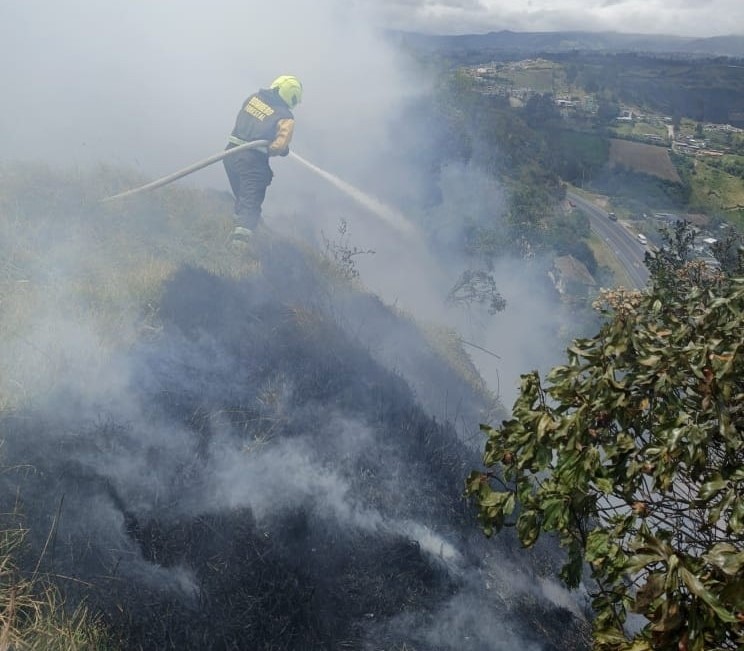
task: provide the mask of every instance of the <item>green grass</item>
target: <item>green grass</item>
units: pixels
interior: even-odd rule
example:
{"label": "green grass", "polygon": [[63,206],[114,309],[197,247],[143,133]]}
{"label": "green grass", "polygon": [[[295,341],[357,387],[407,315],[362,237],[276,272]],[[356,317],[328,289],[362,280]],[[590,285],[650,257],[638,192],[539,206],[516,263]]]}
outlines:
{"label": "green grass", "polygon": [[605,267],[611,270],[615,286],[624,287],[634,287],[633,282],[624,267],[602,239],[593,233],[590,239],[588,239],[588,243],[594,255],[599,267]]}
{"label": "green grass", "polygon": [[608,140],[597,134],[589,132],[564,129],[558,133],[557,145],[565,159],[585,168],[589,173],[594,173],[608,162],[610,148]]}
{"label": "green grass", "polygon": [[568,92],[568,87],[563,69],[560,65],[545,60],[532,67],[516,67],[502,68],[499,72],[500,77],[509,81],[514,88],[530,88],[540,93],[546,93],[563,94]]}
{"label": "green grass", "polygon": [[708,164],[703,160],[697,159],[695,163],[694,172],[690,177],[692,189],[691,206],[695,209],[700,209],[723,216],[741,231],[744,231],[744,180],[727,173]]}
{"label": "green grass", "polygon": [[633,122],[629,123],[619,123],[613,127],[613,131],[619,136],[631,137],[640,139],[647,138],[649,134],[661,137],[666,142],[668,138],[666,126],[659,124],[653,124],[645,122]]}

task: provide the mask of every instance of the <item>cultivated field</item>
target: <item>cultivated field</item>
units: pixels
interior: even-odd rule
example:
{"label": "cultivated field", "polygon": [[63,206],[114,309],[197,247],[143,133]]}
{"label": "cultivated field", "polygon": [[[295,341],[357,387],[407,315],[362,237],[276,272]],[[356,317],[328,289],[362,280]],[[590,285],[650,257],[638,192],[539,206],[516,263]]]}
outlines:
{"label": "cultivated field", "polygon": [[630,141],[616,139],[612,139],[610,145],[610,166],[622,166],[631,170],[681,184],[681,179],[675,167],[670,158],[667,148]]}
{"label": "cultivated field", "polygon": [[691,204],[695,207],[708,211],[722,213],[728,220],[744,231],[744,181],[724,171],[707,164],[699,159],[695,164],[695,175],[691,176],[692,186]]}

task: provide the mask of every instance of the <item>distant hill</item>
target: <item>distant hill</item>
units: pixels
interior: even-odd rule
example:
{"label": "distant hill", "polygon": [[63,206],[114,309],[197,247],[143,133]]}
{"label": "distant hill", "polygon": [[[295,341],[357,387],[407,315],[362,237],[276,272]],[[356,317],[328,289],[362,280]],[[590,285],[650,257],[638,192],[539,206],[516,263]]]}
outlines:
{"label": "distant hill", "polygon": [[702,39],[697,39],[687,44],[685,48],[687,51],[701,54],[706,53],[714,55],[744,58],[744,36],[738,36],[732,35],[728,36],[714,37]]}
{"label": "distant hill", "polygon": [[744,36],[730,36],[703,38],[662,35],[628,34],[615,32],[592,32],[576,31],[554,32],[518,32],[504,30],[480,34],[450,35],[433,35],[410,32],[391,32],[395,39],[418,49],[435,50],[452,54],[463,53],[473,50],[487,50],[524,55],[547,52],[586,51],[672,53],[688,55],[744,57]]}

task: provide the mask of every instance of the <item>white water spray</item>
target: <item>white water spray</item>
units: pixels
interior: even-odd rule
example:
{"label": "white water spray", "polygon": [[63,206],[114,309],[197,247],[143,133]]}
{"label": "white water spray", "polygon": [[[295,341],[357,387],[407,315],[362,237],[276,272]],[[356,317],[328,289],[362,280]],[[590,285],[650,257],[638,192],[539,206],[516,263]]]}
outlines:
{"label": "white water spray", "polygon": [[[294,152],[289,152],[292,157],[306,167],[332,184],[337,188],[352,198],[375,215],[382,219],[401,233],[411,235],[414,231],[414,226],[402,214],[363,192],[331,173],[315,165]],[[147,191],[162,187],[191,174],[220,160],[244,150],[266,145],[267,141],[253,141],[215,154],[174,173],[133,189],[102,199],[103,203],[129,197]]]}
{"label": "white water spray", "polygon": [[414,232],[414,225],[400,213],[344,181],[335,175],[315,165],[292,151],[290,156],[312,171],[328,181],[338,189],[345,193],[371,212],[385,221],[401,233],[410,234]]}

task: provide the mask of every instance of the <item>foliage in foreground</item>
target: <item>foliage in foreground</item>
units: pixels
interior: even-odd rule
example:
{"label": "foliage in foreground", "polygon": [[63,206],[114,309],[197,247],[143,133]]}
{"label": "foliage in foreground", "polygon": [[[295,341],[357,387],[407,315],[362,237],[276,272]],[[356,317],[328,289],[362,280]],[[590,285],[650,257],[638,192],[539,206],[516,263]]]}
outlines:
{"label": "foliage in foreground", "polygon": [[476,500],[483,528],[488,536],[506,526],[515,526],[523,546],[533,546],[542,532],[556,533],[569,553],[561,575],[569,587],[577,587],[588,562],[594,611],[594,649],[605,651],[702,651],[744,648],[744,290],[744,278],[713,274],[697,263],[680,263],[646,293],[607,292],[598,306],[607,319],[595,338],[576,340],[568,350],[568,364],[554,368],[543,383],[536,371],[522,376],[521,391],[513,409],[513,418],[496,428],[486,426],[485,470],[471,473],[465,492]]}

